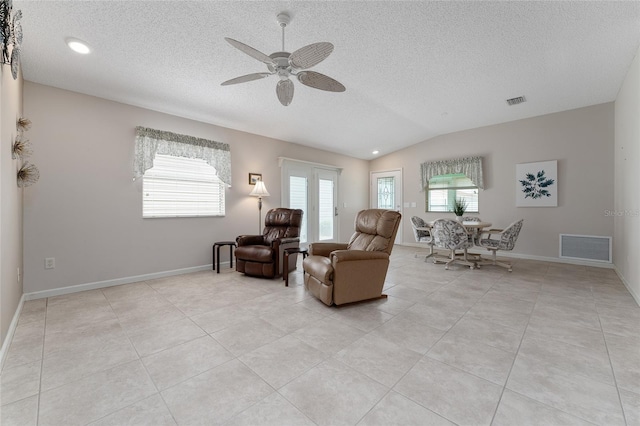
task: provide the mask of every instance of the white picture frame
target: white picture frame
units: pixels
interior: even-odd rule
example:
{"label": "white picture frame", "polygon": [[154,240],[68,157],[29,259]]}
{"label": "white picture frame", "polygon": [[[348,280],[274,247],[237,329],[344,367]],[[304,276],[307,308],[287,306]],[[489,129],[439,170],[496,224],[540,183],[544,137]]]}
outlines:
{"label": "white picture frame", "polygon": [[516,164],[516,207],[557,207],[558,201],[557,159],[551,161],[547,161]]}

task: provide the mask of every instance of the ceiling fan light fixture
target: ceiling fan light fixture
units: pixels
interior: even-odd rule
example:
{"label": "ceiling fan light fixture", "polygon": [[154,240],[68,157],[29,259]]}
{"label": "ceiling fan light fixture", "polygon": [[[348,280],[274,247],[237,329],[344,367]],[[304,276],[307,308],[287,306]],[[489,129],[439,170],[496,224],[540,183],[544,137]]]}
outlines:
{"label": "ceiling fan light fixture", "polygon": [[284,106],[288,106],[291,102],[293,97],[294,91],[294,87],[293,83],[290,79],[286,78],[279,81],[276,87],[277,96],[280,102]]}

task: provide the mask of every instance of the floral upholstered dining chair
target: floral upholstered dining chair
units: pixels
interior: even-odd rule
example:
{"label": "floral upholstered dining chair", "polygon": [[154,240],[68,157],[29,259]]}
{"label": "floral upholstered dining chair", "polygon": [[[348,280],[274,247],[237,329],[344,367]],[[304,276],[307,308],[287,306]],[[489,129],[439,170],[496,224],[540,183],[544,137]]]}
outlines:
{"label": "floral upholstered dining chair", "polygon": [[493,229],[481,232],[481,233],[476,244],[492,252],[492,259],[481,263],[484,264],[490,264],[507,268],[510,273],[512,271],[512,267],[511,263],[497,260],[497,251],[501,250],[506,251],[510,251],[514,248],[523,224],[523,218],[511,224],[503,230],[497,229]]}
{"label": "floral upholstered dining chair", "polygon": [[[474,246],[473,242],[469,234],[462,224],[455,220],[447,219],[439,219],[433,222],[432,233],[436,248],[446,249],[450,251],[448,259],[445,263],[445,269],[449,269],[449,265],[455,263],[459,263],[470,267],[470,269],[475,269],[477,265],[474,258],[470,258],[467,250]],[[456,251],[463,251],[460,255]]]}
{"label": "floral upholstered dining chair", "polygon": [[[430,231],[428,230],[429,226],[423,219],[417,216],[413,216],[411,219],[411,224],[415,239],[417,243],[423,243],[429,245],[430,251],[428,255],[424,258],[426,259],[434,255],[434,241]],[[418,253],[414,256],[417,257]]]}

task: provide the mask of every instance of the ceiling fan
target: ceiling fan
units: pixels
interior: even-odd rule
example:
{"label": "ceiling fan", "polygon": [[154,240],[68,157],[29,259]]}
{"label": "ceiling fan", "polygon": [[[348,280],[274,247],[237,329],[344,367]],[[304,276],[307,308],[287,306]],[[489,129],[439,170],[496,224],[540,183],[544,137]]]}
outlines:
{"label": "ceiling fan", "polygon": [[294,85],[289,76],[295,76],[300,83],[316,89],[333,92],[344,92],[346,87],[332,78],[320,73],[308,70],[328,57],[332,52],[334,48],[333,44],[326,42],[314,43],[301,48],[291,53],[285,51],[284,43],[285,35],[285,27],[290,23],[290,15],[281,12],[277,17],[277,21],[282,29],[282,51],[277,52],[267,55],[245,44],[233,39],[225,37],[227,42],[244,53],[266,64],[269,72],[254,73],[234,78],[220,84],[224,86],[257,80],[276,74],[280,79],[276,87],[276,94],[281,104],[286,107],[291,103],[294,92]]}

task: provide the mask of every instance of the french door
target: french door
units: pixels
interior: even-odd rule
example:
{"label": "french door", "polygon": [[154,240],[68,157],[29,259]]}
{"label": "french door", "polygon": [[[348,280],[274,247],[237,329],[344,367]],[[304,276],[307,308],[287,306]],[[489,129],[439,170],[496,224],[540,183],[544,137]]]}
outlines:
{"label": "french door", "polygon": [[321,241],[329,242],[337,241],[338,236],[337,205],[338,183],[338,170],[319,167],[308,163],[285,160],[282,165],[282,184],[283,204],[291,208],[300,209],[304,211],[300,235],[300,242],[306,245],[310,242]]}
{"label": "french door", "polygon": [[[370,186],[371,190],[370,197],[370,202],[371,208],[375,208],[402,211],[402,170],[396,170],[377,172],[371,172],[370,179]],[[399,229],[396,235],[395,243],[402,243],[402,225],[401,223]]]}

